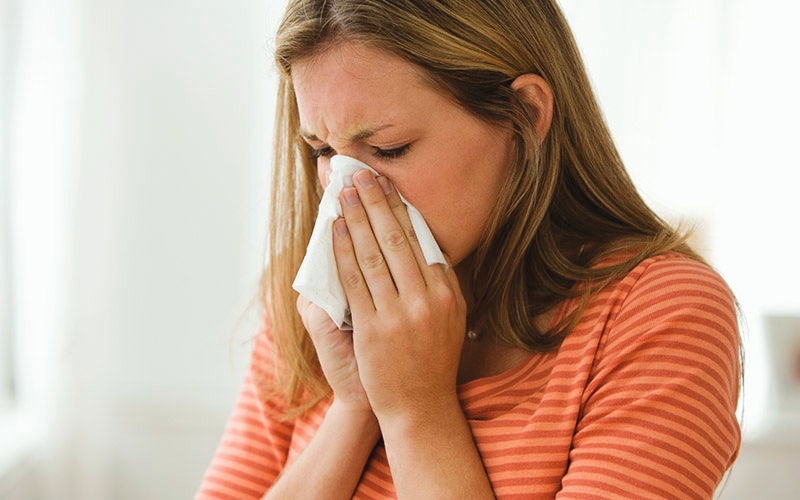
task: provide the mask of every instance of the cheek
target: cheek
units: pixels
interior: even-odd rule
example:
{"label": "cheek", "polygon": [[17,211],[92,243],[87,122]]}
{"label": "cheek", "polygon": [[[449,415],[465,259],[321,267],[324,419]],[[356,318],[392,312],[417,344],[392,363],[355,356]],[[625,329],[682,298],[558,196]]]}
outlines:
{"label": "cheek", "polygon": [[404,194],[409,202],[417,208],[423,216],[440,246],[456,263],[462,259],[472,250],[478,239],[481,231],[482,216],[475,203],[468,201],[472,193],[464,193],[461,187],[452,182],[443,182],[441,177],[424,182],[403,183],[397,187],[402,194],[404,187],[408,195]]}
{"label": "cheek", "polygon": [[508,159],[501,149],[489,155],[479,154],[461,156],[455,161],[437,163],[440,167],[436,175],[421,175],[412,180],[398,182],[398,189],[402,191],[405,187],[408,193],[405,197],[421,212],[441,247],[456,264],[476,248],[486,225],[498,200],[498,196],[508,172]]}

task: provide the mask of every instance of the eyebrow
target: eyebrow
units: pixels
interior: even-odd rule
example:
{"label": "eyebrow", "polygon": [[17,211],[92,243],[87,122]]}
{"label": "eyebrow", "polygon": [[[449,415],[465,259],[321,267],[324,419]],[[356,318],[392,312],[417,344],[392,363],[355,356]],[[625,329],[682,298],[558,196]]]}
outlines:
{"label": "eyebrow", "polygon": [[[366,128],[358,131],[350,135],[347,139],[348,142],[355,142],[364,140],[374,135],[378,132],[394,126],[391,124],[387,124],[374,127]],[[299,133],[305,140],[312,141],[322,142],[319,137],[312,133],[311,132],[300,129]]]}

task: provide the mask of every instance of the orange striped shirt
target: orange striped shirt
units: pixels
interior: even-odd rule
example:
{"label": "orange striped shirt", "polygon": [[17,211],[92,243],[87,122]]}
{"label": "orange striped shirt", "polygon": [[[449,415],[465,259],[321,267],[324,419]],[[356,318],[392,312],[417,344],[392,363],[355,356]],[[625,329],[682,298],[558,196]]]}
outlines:
{"label": "orange striped shirt", "polygon": [[[497,499],[559,498],[710,498],[739,450],[740,432],[735,413],[739,392],[738,323],[732,296],[722,279],[708,267],[682,256],[668,255],[647,259],[621,280],[605,288],[592,299],[579,323],[555,353],[536,353],[516,367],[500,375],[474,380],[458,387],[458,394]],[[260,381],[270,376],[271,354],[267,336],[261,335],[254,348],[251,366],[221,442],[197,494],[196,499],[260,499],[284,467],[304,450],[322,421],[331,401],[325,400],[300,418],[286,423],[275,418],[280,402],[262,397]],[[353,499],[387,499],[396,497],[385,451],[380,441],[371,454]]]}

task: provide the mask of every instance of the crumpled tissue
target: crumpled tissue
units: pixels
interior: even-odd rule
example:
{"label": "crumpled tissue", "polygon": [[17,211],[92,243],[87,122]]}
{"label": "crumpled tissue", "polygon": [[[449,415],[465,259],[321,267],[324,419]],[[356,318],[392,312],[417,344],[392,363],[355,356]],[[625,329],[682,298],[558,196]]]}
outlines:
{"label": "crumpled tissue", "polygon": [[[352,177],[355,172],[362,169],[370,170],[377,175],[376,171],[357,159],[341,155],[336,155],[331,158],[331,167],[330,182],[323,194],[306,254],[292,285],[293,289],[327,312],[338,327],[343,330],[352,330],[350,310],[338,272],[333,250],[332,235],[333,222],[342,216],[339,195],[344,187],[353,185]],[[418,241],[428,265],[439,264],[447,265],[444,257],[427,224],[418,210],[408,203],[404,197],[399,195],[407,207],[410,219]]]}

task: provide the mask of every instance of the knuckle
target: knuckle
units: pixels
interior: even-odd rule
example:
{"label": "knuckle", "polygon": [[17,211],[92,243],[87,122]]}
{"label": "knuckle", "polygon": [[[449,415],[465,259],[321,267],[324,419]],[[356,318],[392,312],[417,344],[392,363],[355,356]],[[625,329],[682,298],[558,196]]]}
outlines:
{"label": "knuckle", "polygon": [[418,241],[417,235],[413,227],[410,224],[406,230],[406,237],[408,241],[413,243],[417,243]]}
{"label": "knuckle", "polygon": [[357,288],[361,286],[363,282],[363,277],[360,272],[355,271],[351,271],[341,276],[342,283],[345,287],[350,289]]}
{"label": "knuckle", "polygon": [[430,306],[430,304],[425,298],[420,296],[410,301],[409,305],[410,311],[416,319],[418,321],[425,323],[429,322],[433,316],[433,311]]}
{"label": "knuckle", "polygon": [[405,248],[407,244],[407,241],[402,231],[398,230],[393,230],[384,235],[384,243],[386,247],[391,250],[399,250]]}
{"label": "knuckle", "polygon": [[430,286],[432,295],[439,306],[447,308],[455,306],[458,304],[458,299],[449,286],[445,282],[441,282]]}
{"label": "knuckle", "polygon": [[362,198],[364,204],[370,207],[375,207],[382,206],[386,203],[384,198],[380,196],[365,196]]}
{"label": "knuckle", "polygon": [[382,268],[386,264],[382,253],[378,252],[371,252],[364,255],[362,259],[362,264],[365,269],[374,270]]}
{"label": "knuckle", "polygon": [[389,205],[393,210],[398,209],[405,209],[405,205],[398,195],[394,194],[387,196],[387,201]]}
{"label": "knuckle", "polygon": [[458,301],[455,295],[448,291],[448,293],[444,293],[439,296],[439,302],[441,306],[445,309],[453,309],[458,308]]}
{"label": "knuckle", "polygon": [[354,210],[354,211],[350,213],[345,217],[349,224],[357,225],[360,224],[370,224],[367,215],[362,211],[358,210]]}

